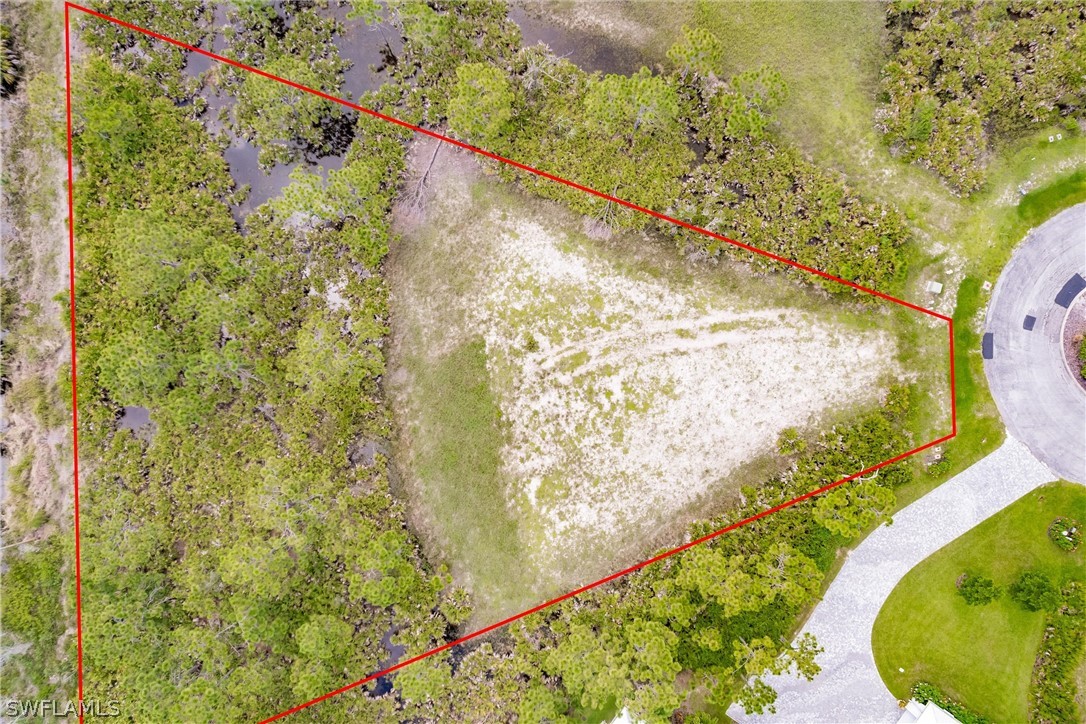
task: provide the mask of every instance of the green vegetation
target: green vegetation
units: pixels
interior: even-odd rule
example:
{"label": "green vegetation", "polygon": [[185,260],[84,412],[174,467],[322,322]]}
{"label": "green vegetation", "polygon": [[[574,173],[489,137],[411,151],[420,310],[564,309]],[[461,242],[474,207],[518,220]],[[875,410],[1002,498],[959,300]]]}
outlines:
{"label": "green vegetation", "polygon": [[1082,539],[1082,535],[1081,524],[1076,520],[1060,516],[1054,520],[1048,529],[1049,537],[1057,546],[1066,551],[1073,551],[1077,549]]}
{"label": "green vegetation", "polygon": [[1086,337],[1085,335],[1079,344],[1077,352],[1078,359],[1082,364],[1079,375],[1086,379]]}
{"label": "green vegetation", "polygon": [[967,195],[982,185],[984,158],[994,140],[1008,139],[1029,129],[1046,126],[1065,117],[1064,133],[1078,133],[1076,121],[1084,109],[1082,73],[1083,25],[1079,7],[1061,2],[1012,3],[999,0],[983,2],[903,1],[890,4],[887,20],[895,53],[882,72],[882,91],[888,102],[880,117],[881,129],[906,161],[919,161]]}
{"label": "green vegetation", "polygon": [[74,637],[67,634],[72,621],[69,595],[72,589],[70,507],[64,503],[71,493],[70,456],[64,443],[70,439],[70,414],[65,403],[66,383],[62,357],[66,359],[67,322],[61,318],[61,303],[52,298],[68,286],[60,271],[60,251],[67,243],[63,220],[64,136],[62,15],[54,3],[27,2],[3,7],[0,34],[0,115],[4,116],[0,142],[2,176],[0,205],[3,209],[3,277],[0,281],[0,392],[3,396],[3,429],[0,439],[3,457],[2,575],[0,579],[0,675],[5,699],[48,698],[64,701],[75,689]]}
{"label": "green vegetation", "polygon": [[[383,660],[382,632],[399,631],[414,654],[435,645],[468,611],[443,572],[426,567],[389,492],[384,458],[360,465],[350,451],[359,439],[385,436],[388,426],[376,389],[383,365],[379,344],[385,333],[385,289],[374,273],[388,243],[383,231],[402,163],[402,136],[384,125],[360,124],[342,170],[322,184],[298,179],[318,208],[328,208],[352,189],[365,190],[349,217],[290,227],[274,205],[249,218],[241,234],[229,212],[233,186],[218,146],[186,111],[160,96],[152,82],[92,57],[76,72],[74,153],[81,172],[76,186],[78,323],[82,451],[94,462],[86,481],[83,580],[87,696],[122,699],[134,718],[214,719],[244,700],[253,712],[269,715],[350,681]],[[321,711],[325,719],[380,718],[381,704],[348,698]],[[146,406],[155,425],[153,433],[114,429],[114,419],[125,404]],[[338,283],[347,309],[330,302],[327,290]],[[359,270],[344,280],[343,268]]]}
{"label": "green vegetation", "polygon": [[1033,722],[1072,722],[1081,720],[1082,711],[1079,695],[1082,679],[1075,673],[1082,665],[1086,648],[1086,608],[1081,581],[1072,581],[1061,590],[1059,607],[1046,616],[1044,636],[1033,671],[1030,693],[1030,715]]}
{"label": "green vegetation", "polygon": [[[1037,489],[929,557],[905,576],[888,598],[875,623],[872,637],[876,664],[892,694],[905,699],[914,682],[929,682],[968,708],[995,721],[1027,721],[1031,705],[1030,682],[1036,659],[1047,649],[1041,644],[1047,628],[1046,611],[1052,611],[1057,588],[1082,579],[1086,558],[1081,550],[1069,554],[1048,541],[1047,527],[1058,514],[1080,518],[1086,511],[1086,488],[1072,483],[1054,483]],[[991,579],[998,586],[1011,592],[987,606],[972,606],[956,592],[955,581],[963,574]],[[1067,687],[1077,659],[1073,656],[1060,664]],[[1068,628],[1081,619],[1067,621]]]}
{"label": "green vegetation", "polygon": [[1064,209],[1086,200],[1086,169],[1080,169],[1062,177],[1047,186],[1029,192],[1019,200],[1016,211],[1021,228],[1031,228],[1039,225]]}
{"label": "green vegetation", "polygon": [[[157,84],[169,98],[178,101],[190,98],[200,85],[197,80],[184,77],[182,73],[188,58],[188,53],[182,49],[152,38],[147,35],[73,11],[71,15],[74,26],[78,28],[80,40],[90,49],[113,60],[120,67],[137,72]],[[200,0],[171,0],[167,2],[152,0],[137,0],[120,4],[111,3],[106,0],[93,0],[87,4],[93,9],[143,28],[153,28],[157,32],[194,46],[202,46],[209,39],[212,16],[212,6]]]}
{"label": "green vegetation", "polygon": [[[461,66],[450,112],[450,126],[465,139],[528,164],[654,210],[666,211],[705,228],[722,231],[737,240],[869,287],[893,291],[902,285],[907,259],[900,249],[908,238],[903,219],[890,209],[859,197],[837,176],[814,167],[783,142],[765,140],[772,112],[787,94],[781,74],[768,67],[736,74],[724,85],[715,79],[721,68],[720,41],[708,30],[688,31],[669,53],[675,67],[669,75],[655,75],[646,68],[631,76],[588,74],[537,46],[519,52],[510,75],[484,65]],[[538,177],[501,168],[504,177],[517,178],[536,193],[565,202],[573,209],[595,217],[603,227],[644,227],[654,222],[649,216]],[[679,248],[699,247],[713,257],[726,251],[777,269],[781,266],[717,240],[662,224],[657,227],[677,236]],[[817,282],[833,293],[853,293],[848,287],[800,271],[798,279]],[[706,161],[690,174],[693,155],[688,147],[694,140],[708,146]],[[485,95],[486,117],[461,111],[479,106]]]}
{"label": "green vegetation", "polygon": [[22,61],[17,50],[11,28],[3,23],[0,27],[0,96],[8,96],[15,92],[20,78]]}
{"label": "green vegetation", "polygon": [[[709,230],[720,230],[736,240],[864,286],[890,292],[898,290],[905,276],[906,260],[903,248],[909,236],[903,218],[883,206],[863,199],[848,190],[840,177],[806,162],[795,149],[767,144],[740,144],[726,148],[725,160],[702,164],[685,184],[677,203],[679,217]],[[684,231],[679,235],[683,243],[701,247],[711,254],[732,253],[763,267],[779,269],[779,264],[710,238]],[[814,281],[833,294],[852,294],[852,290],[838,282],[815,277],[808,272],[789,268],[788,272],[806,282]]]}
{"label": "green vegetation", "polygon": [[58,671],[65,671],[66,648],[58,646],[58,640],[62,640],[67,620],[62,603],[67,590],[62,569],[71,552],[62,550],[60,536],[53,536],[35,550],[15,555],[5,554],[5,570],[0,581],[4,597],[0,620],[4,634],[4,647],[30,644],[30,655],[14,657],[12,662],[5,661],[4,673],[9,695],[23,691],[24,682],[29,682],[41,696],[63,695],[68,682],[65,678],[53,678]]}
{"label": "green vegetation", "polygon": [[985,605],[997,599],[1001,592],[991,579],[981,576],[968,576],[958,587],[958,592],[967,604],[974,606]]}
{"label": "green vegetation", "polygon": [[[315,95],[246,71],[231,69],[226,76],[225,87],[236,92],[238,101],[234,108],[233,120],[240,135],[260,146],[259,163],[262,168],[298,160],[304,155],[309,158],[344,152],[349,141],[352,120],[340,106]],[[332,38],[342,30],[337,22],[323,18],[309,7],[292,14],[290,23],[284,33],[278,13],[270,4],[246,3],[235,10],[237,42],[231,47],[230,56],[274,75],[332,95],[337,95],[350,63],[341,59]]]}
{"label": "green vegetation", "polygon": [[429,442],[414,451],[412,463],[423,483],[425,499],[415,503],[439,518],[449,547],[442,557],[453,562],[455,575],[460,567],[470,572],[474,600],[485,606],[488,615],[482,624],[525,609],[542,599],[521,546],[514,517],[507,504],[505,479],[502,475],[500,412],[492,393],[483,341],[478,339],[454,348],[436,364],[414,364],[418,394],[433,402],[420,408],[419,428],[411,436]]}
{"label": "green vegetation", "polygon": [[973,712],[947,696],[936,687],[930,684],[921,682],[912,687],[911,697],[923,705],[931,701],[952,715],[960,724],[991,724],[991,720]]}
{"label": "green vegetation", "polygon": [[[133,719],[230,720],[274,713],[376,670],[386,658],[385,638],[413,655],[451,640],[471,615],[471,600],[422,555],[382,454],[364,452],[392,431],[381,388],[390,314],[382,262],[391,244],[390,211],[405,165],[406,133],[266,80],[224,67],[186,78],[184,52],[76,12],[86,56],[76,64],[74,99],[80,420],[84,473],[84,615],[88,698],[120,698]],[[908,223],[964,254],[981,250],[958,300],[960,415],[974,421],[945,455],[961,466],[999,438],[998,418],[985,392],[971,324],[984,302],[979,281],[996,269],[1024,228],[1086,192],[1077,171],[1010,206],[999,196],[1032,175],[1043,186],[1073,148],[1031,139],[992,164],[993,190],[967,203],[946,198],[921,172],[895,165],[872,127],[884,10],[870,3],[643,4],[633,12],[661,16],[652,56],[668,65],[628,76],[589,74],[539,48],[524,49],[502,2],[377,3],[356,0],[354,14],[387,22],[407,39],[385,86],[361,102],[437,128],[447,120],[453,132],[475,143],[661,211],[692,214],[724,234],[884,290],[905,289],[921,255],[908,242]],[[320,721],[593,719],[627,706],[635,718],[663,723],[681,708],[720,712],[732,702],[770,713],[775,695],[762,677],[789,669],[813,676],[817,642],[789,642],[798,616],[812,605],[841,547],[887,517],[915,469],[907,462],[797,509],[789,509],[520,622],[474,648],[435,656],[395,674],[391,694],[347,693],[296,716]],[[688,530],[700,536],[914,446],[920,394],[914,389],[889,395],[884,406],[838,424],[818,439],[782,438],[792,468],[744,487],[742,503]],[[486,368],[477,342],[453,350],[422,383],[441,395],[428,424],[458,431],[453,438],[418,453],[436,495],[495,486],[496,458],[473,453],[497,448],[494,400],[477,384]],[[322,8],[245,2],[228,10],[224,32],[235,58],[337,94],[347,67],[333,44],[340,26]],[[70,553],[53,543],[13,560],[4,576],[5,628],[33,639],[39,663],[64,629],[63,587]],[[324,173],[300,167],[282,195],[237,224],[230,207],[241,198],[222,158],[225,142],[207,134],[217,119],[260,146],[262,166],[343,154],[342,168]],[[1033,686],[1043,717],[1065,718],[1067,681],[1082,637],[1072,586],[1063,588],[1064,603],[1047,618],[1053,656],[1040,663]],[[210,4],[181,0],[98,7],[195,45],[212,37]],[[534,177],[519,177],[525,187],[596,218],[597,227],[650,227],[645,216]],[[1005,597],[973,614],[1007,614],[968,640],[1012,646],[1040,640],[1042,614],[1023,611]],[[495,495],[488,506],[466,509],[452,549],[482,539],[508,541],[508,515]],[[1045,541],[1047,555],[1011,571],[973,567],[1004,587],[1029,566],[1060,582],[1068,561],[1082,561]],[[43,422],[67,377],[64,371],[18,389]],[[908,121],[911,139],[938,134],[939,115],[928,102]],[[202,118],[210,89],[238,95],[232,118]],[[155,426],[135,432],[116,428],[122,406],[146,406]],[[54,77],[19,82],[36,99],[57,99]],[[29,354],[36,308],[16,301],[27,317],[16,354]],[[41,113],[40,133],[55,140],[61,116]],[[813,165],[801,152],[849,172],[849,180]],[[32,455],[11,470],[25,491]],[[30,679],[46,682],[60,666],[42,663]],[[691,140],[706,148],[706,163],[695,169]],[[547,343],[540,334],[522,339],[529,354]],[[497,546],[493,572],[517,552]],[[50,212],[47,201],[28,199],[25,207]]]}
{"label": "green vegetation", "polygon": [[62,558],[58,539],[52,538],[48,544],[40,550],[22,555],[9,562],[3,576],[3,585],[5,597],[1,621],[6,632],[13,633],[36,646],[53,645],[63,630],[64,624],[61,608],[61,572]]}
{"label": "green vegetation", "polygon": [[1054,583],[1043,572],[1030,570],[1025,572],[1009,587],[1008,591],[1010,598],[1017,602],[1028,611],[1049,611],[1056,607],[1059,600],[1059,593]]}

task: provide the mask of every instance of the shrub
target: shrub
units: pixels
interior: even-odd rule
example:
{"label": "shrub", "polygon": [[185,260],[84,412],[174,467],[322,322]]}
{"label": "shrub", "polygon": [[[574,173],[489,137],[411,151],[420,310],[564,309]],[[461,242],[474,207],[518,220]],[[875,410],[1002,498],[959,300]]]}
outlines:
{"label": "shrub", "polygon": [[1076,701],[1077,689],[1075,672],[1086,648],[1086,626],[1084,626],[1083,595],[1081,584],[1071,582],[1062,593],[1062,601],[1059,610],[1047,615],[1045,625],[1045,632],[1034,667],[1030,688],[1030,721],[1048,723],[1048,722],[1081,721]]}
{"label": "shrub", "polygon": [[951,468],[951,460],[945,455],[944,455],[928,466],[927,471],[930,476],[938,478],[948,474]]}
{"label": "shrub", "polygon": [[1086,335],[1083,336],[1079,344],[1078,353],[1078,358],[1083,364],[1080,370],[1080,376],[1086,379]]}
{"label": "shrub", "polygon": [[999,597],[1000,591],[991,579],[981,576],[967,576],[958,588],[958,592],[968,605],[974,606],[985,605],[993,601]]}
{"label": "shrub", "polygon": [[1076,520],[1063,517],[1057,517],[1048,528],[1048,533],[1050,540],[1060,548],[1065,551],[1071,552],[1077,549],[1081,541],[1082,535],[1080,523]]}
{"label": "shrub", "polygon": [[782,431],[778,440],[778,451],[783,455],[790,455],[804,452],[806,448],[806,442],[802,437],[797,429],[790,427]]}
{"label": "shrub", "polygon": [[1011,597],[1026,609],[1030,611],[1051,610],[1058,604],[1059,594],[1057,588],[1045,574],[1038,571],[1025,571],[1009,589]]}
{"label": "shrub", "polygon": [[990,720],[973,712],[957,702],[951,699],[939,689],[933,685],[925,682],[919,682],[912,688],[911,697],[922,704],[932,702],[952,715],[962,724],[991,724]]}
{"label": "shrub", "polygon": [[62,553],[55,539],[50,539],[40,550],[20,555],[8,554],[6,562],[8,566],[1,579],[4,593],[3,607],[0,619],[4,630],[12,632],[38,645],[52,645],[63,630],[64,618],[60,602]]}

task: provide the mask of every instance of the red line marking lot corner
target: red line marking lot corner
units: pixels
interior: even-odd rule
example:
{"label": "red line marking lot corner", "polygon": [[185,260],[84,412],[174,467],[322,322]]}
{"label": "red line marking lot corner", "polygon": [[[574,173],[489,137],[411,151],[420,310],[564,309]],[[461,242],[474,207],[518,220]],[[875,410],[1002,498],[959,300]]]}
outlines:
{"label": "red line marking lot corner", "polygon": [[[74,515],[77,637],[77,690],[80,704],[84,698],[80,530],[77,379],[76,348],[74,192],[72,133],[70,11],[75,10],[209,58],[281,83],[359,112],[552,181],[773,260],[946,322],[948,327],[950,361],[949,372],[952,429],[950,433],[882,462],[667,551],[445,644],[403,661],[265,719],[262,724],[278,720],[492,631],[713,539],[952,439],[958,432],[956,416],[953,323],[952,318],[915,304],[863,286],[719,234],[449,137],[278,76],[71,2],[64,2],[65,39],[65,96],[66,100],[70,318],[72,367],[73,499]],[[79,720],[84,720],[81,706]]]}

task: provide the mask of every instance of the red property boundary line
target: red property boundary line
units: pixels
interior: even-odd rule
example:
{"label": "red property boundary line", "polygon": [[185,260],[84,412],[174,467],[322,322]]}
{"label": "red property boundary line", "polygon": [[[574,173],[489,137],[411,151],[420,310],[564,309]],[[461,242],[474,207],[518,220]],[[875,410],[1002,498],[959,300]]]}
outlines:
{"label": "red property boundary line", "polygon": [[72,139],[70,11],[75,10],[209,58],[281,83],[359,112],[569,187],[703,235],[938,319],[947,323],[950,356],[949,375],[952,429],[950,433],[889,459],[667,551],[464,636],[401,662],[263,720],[263,724],[281,719],[325,700],[361,686],[424,659],[476,638],[561,602],[766,517],[954,438],[957,432],[953,321],[950,317],[716,233],[446,136],[286,79],[71,2],[65,2],[65,93],[66,103],[69,248],[72,405],[74,476],[74,515],[77,635],[79,719],[83,723],[82,703],[84,696],[81,577],[76,341],[74,192]]}

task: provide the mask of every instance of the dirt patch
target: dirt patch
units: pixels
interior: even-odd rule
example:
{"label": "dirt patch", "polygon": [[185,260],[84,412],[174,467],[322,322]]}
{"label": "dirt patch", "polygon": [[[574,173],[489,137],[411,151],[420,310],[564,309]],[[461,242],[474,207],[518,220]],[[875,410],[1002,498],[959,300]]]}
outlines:
{"label": "dirt patch", "polygon": [[[413,149],[412,173],[395,225],[402,238],[393,249],[388,268],[394,329],[390,353],[389,389],[396,408],[400,464],[421,531],[478,589],[488,575],[472,560],[490,556],[474,550],[449,510],[433,506],[470,471],[448,472],[481,436],[494,448],[484,459],[498,458],[495,473],[461,494],[478,497],[471,526],[503,525],[514,540],[503,544],[519,569],[530,569],[543,590],[565,587],[616,566],[615,549],[624,556],[644,554],[637,544],[670,528],[679,514],[697,507],[704,515],[735,496],[740,483],[733,474],[750,461],[773,451],[782,429],[818,427],[834,411],[875,403],[886,380],[898,376],[892,335],[846,320],[847,314],[788,303],[788,295],[805,298],[806,292],[765,280],[740,283],[734,275],[697,269],[640,236],[599,243],[583,233],[583,221],[559,206],[529,198],[490,180],[470,156],[426,142]],[[439,380],[460,380],[468,359],[481,359],[469,383],[493,398],[493,427],[485,414],[467,415],[480,434],[461,439],[455,455],[429,456],[448,426],[462,424],[451,411],[440,421],[431,415],[451,394]],[[475,345],[481,358],[464,356],[465,345]],[[417,178],[428,169],[427,182],[418,194]],[[749,295],[750,288],[762,288],[767,298]]]}

